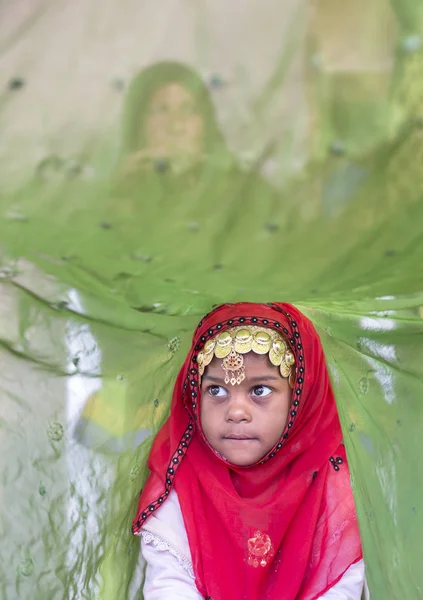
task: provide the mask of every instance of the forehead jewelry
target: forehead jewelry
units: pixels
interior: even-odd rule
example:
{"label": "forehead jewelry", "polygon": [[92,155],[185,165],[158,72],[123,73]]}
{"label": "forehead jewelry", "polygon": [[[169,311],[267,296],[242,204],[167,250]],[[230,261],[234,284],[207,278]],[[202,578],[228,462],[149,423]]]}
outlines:
{"label": "forehead jewelry", "polygon": [[214,356],[223,360],[222,367],[225,373],[225,383],[233,385],[240,384],[245,378],[244,355],[252,351],[257,354],[262,355],[268,354],[271,364],[279,367],[280,373],[283,378],[287,378],[292,389],[295,379],[295,358],[287,343],[280,333],[272,329],[255,326],[241,326],[232,328],[219,334],[206,342],[203,349],[198,353],[197,360],[200,378],[203,374],[205,369],[210,363]]}

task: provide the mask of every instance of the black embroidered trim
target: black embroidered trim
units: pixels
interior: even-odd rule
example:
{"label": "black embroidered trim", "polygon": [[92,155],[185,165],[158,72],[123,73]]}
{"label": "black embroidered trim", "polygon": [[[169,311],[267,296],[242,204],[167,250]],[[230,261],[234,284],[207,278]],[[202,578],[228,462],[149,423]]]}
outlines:
{"label": "black embroidered trim", "polygon": [[[203,348],[205,343],[219,331],[223,331],[231,327],[246,324],[261,325],[280,330],[282,324],[274,320],[252,316],[244,316],[223,321],[215,325],[202,334],[199,342],[195,347],[194,351],[183,387],[183,403],[189,414],[189,423],[169,463],[166,475],[165,491],[154,501],[142,511],[139,518],[133,526],[133,533],[137,534],[148,517],[165,502],[173,486],[176,473],[186,453],[192,438],[194,423],[199,421],[197,396],[199,387],[199,377],[197,359],[198,352]],[[283,447],[291,432],[299,410],[305,377],[305,367],[302,349],[301,335],[296,322],[291,317],[289,313],[277,306],[272,304],[272,308],[284,314],[287,318],[292,330],[291,335],[286,327],[282,327],[285,337],[297,359],[297,375],[292,396],[292,402],[289,414],[289,418],[282,436],[276,445],[259,464],[263,464],[275,456]],[[335,470],[339,470],[339,459],[342,463],[342,458],[336,458]],[[199,324],[195,333],[201,328]]]}
{"label": "black embroidered trim", "polygon": [[330,457],[329,461],[336,472],[340,470],[340,465],[342,465],[344,461],[341,457],[332,457],[334,456]]}
{"label": "black embroidered trim", "polygon": [[137,534],[148,517],[150,515],[165,502],[174,484],[176,473],[186,453],[192,438],[192,434],[194,427],[191,417],[189,423],[173,455],[170,460],[166,473],[165,491],[154,501],[147,506],[141,513],[140,517],[133,526],[132,530],[134,534]]}
{"label": "black embroidered trim", "polygon": [[[272,458],[282,449],[292,430],[300,407],[305,377],[305,370],[304,357],[302,353],[302,349],[301,334],[298,328],[296,321],[291,317],[290,313],[276,305],[271,303],[270,305],[273,309],[283,313],[286,317],[292,330],[290,333],[286,327],[282,327],[282,330],[290,344],[293,352],[297,359],[297,375],[292,395],[292,402],[289,414],[289,418],[284,431],[280,440],[267,456],[259,464],[264,464],[267,460]],[[273,326],[280,328],[280,323],[272,322]],[[302,366],[298,366],[300,362]]]}

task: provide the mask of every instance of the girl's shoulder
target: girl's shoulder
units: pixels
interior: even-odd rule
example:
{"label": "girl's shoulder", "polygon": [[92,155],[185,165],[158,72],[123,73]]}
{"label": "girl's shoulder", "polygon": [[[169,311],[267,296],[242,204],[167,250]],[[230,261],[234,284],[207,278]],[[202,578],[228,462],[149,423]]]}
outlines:
{"label": "girl's shoulder", "polygon": [[194,577],[188,539],[178,498],[176,491],[172,489],[165,503],[161,506],[147,519],[140,532],[143,547],[148,546],[153,547],[159,552],[168,552],[175,557],[191,576]]}
{"label": "girl's shoulder", "polygon": [[150,531],[156,531],[160,532],[165,531],[169,528],[179,536],[182,537],[186,536],[185,528],[183,520],[182,513],[178,497],[176,491],[172,488],[166,500],[146,521],[141,530]]}

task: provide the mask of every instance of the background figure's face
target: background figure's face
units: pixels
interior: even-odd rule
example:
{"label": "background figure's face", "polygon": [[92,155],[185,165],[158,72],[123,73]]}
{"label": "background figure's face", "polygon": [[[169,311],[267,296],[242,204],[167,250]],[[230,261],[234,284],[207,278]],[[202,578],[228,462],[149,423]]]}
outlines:
{"label": "background figure's face", "polygon": [[203,375],[201,387],[201,420],[203,431],[208,441],[215,450],[234,465],[245,466],[257,462],[269,452],[279,440],[286,424],[291,401],[291,390],[287,380],[281,377],[279,369],[271,364],[267,355],[258,355],[251,352],[244,355],[245,379],[241,384],[233,386],[224,382],[225,373],[222,367],[222,359],[214,358]]}
{"label": "background figure's face", "polygon": [[146,147],[157,157],[175,157],[179,155],[197,157],[203,152],[204,128],[204,123],[197,106],[195,99],[191,93],[178,83],[171,83],[158,89],[152,97],[145,125]]}

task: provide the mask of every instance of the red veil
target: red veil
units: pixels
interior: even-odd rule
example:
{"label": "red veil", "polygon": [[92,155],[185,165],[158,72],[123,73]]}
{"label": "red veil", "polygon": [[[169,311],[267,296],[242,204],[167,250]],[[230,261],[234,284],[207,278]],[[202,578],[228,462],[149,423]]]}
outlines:
{"label": "red veil", "polygon": [[[314,600],[334,585],[351,565],[363,557],[339,420],[321,342],[311,322],[292,305],[239,303],[219,307],[204,318],[195,332],[191,350],[178,376],[174,390],[170,417],[155,439],[149,460],[150,476],[140,498],[139,509],[132,529],[138,534],[148,516],[161,506],[172,488],[177,492],[189,541],[198,591],[205,597],[214,600]],[[256,464],[246,467],[232,466],[213,452],[204,440],[199,419],[200,392],[196,357],[206,341],[226,329],[244,324],[265,326],[278,330],[284,335],[296,357],[296,377],[288,421],[277,445]]]}

